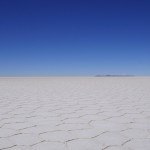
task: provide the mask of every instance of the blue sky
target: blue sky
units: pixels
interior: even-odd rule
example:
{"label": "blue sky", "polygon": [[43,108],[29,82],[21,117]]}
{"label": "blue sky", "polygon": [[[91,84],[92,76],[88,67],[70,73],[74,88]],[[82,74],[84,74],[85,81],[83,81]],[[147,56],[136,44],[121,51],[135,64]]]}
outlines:
{"label": "blue sky", "polygon": [[85,75],[108,74],[122,74],[145,75],[150,75],[150,0],[126,0],[125,1],[119,0],[78,0],[57,0],[53,1],[43,0],[0,0],[0,76],[9,76],[52,75]]}

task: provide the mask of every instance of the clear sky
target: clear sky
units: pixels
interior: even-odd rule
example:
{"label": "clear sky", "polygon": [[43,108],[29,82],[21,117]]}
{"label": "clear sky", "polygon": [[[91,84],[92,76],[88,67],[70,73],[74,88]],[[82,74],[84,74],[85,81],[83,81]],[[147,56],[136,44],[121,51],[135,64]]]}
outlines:
{"label": "clear sky", "polygon": [[0,76],[29,75],[85,75],[108,74],[122,74],[145,75],[150,75],[150,0],[66,0],[0,0]]}

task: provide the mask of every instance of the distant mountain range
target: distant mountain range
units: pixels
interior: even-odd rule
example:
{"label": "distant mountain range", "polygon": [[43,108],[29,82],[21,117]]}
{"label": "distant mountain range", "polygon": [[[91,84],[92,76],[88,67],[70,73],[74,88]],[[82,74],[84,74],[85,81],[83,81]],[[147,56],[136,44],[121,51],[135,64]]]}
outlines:
{"label": "distant mountain range", "polygon": [[98,74],[99,75],[95,75],[95,77],[133,77],[135,75],[114,75],[108,74],[104,75]]}

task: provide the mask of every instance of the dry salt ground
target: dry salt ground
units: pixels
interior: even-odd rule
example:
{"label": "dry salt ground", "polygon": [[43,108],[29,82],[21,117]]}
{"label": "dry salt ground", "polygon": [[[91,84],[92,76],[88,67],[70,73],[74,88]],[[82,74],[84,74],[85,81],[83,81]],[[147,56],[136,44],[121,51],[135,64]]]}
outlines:
{"label": "dry salt ground", "polygon": [[0,150],[77,150],[150,150],[150,77],[65,77],[29,78],[0,78]]}

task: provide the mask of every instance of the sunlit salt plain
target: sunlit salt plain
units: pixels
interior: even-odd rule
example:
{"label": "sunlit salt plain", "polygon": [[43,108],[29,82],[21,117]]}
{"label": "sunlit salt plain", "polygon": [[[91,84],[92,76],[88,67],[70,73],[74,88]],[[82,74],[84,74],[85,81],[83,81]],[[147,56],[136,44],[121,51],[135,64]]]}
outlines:
{"label": "sunlit salt plain", "polygon": [[69,77],[29,78],[15,78],[0,78],[0,150],[55,150],[150,150],[150,77]]}

